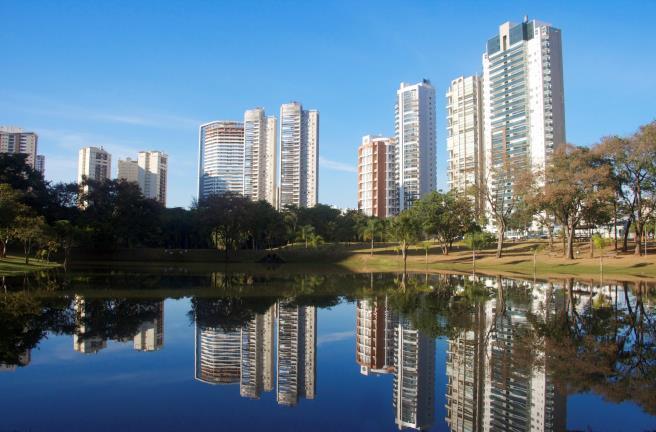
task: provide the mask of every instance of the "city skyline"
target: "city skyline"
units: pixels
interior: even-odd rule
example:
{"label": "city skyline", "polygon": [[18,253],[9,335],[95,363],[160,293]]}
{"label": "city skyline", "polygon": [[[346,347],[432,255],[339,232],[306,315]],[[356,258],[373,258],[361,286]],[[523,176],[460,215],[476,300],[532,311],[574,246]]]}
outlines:
{"label": "city skyline", "polygon": [[[193,68],[193,78],[181,69],[221,37],[233,42],[246,36],[239,26],[246,18],[236,5],[227,7],[236,19],[227,29],[191,34],[185,25],[177,35],[158,40],[161,26],[173,14],[203,20],[219,12],[211,6],[199,11],[168,9],[150,15],[151,21],[145,29],[128,25],[132,29],[111,43],[115,47],[102,54],[87,50],[89,61],[78,70],[70,70],[70,55],[62,49],[71,44],[71,54],[86,49],[86,42],[73,42],[70,37],[87,26],[99,26],[104,18],[83,7],[67,18],[65,6],[58,12],[46,6],[21,2],[6,8],[8,16],[32,16],[37,24],[29,34],[12,30],[13,22],[1,32],[12,32],[7,54],[20,60],[29,56],[48,62],[51,72],[47,78],[33,70],[6,71],[4,88],[0,92],[0,116],[6,125],[16,125],[40,134],[39,146],[48,161],[47,179],[74,181],[75,151],[84,146],[103,146],[118,159],[145,148],[160,148],[172,157],[169,206],[188,206],[195,193],[195,178],[189,175],[194,166],[198,124],[217,118],[238,118],[244,107],[259,106],[274,114],[281,100],[299,100],[322,112],[322,143],[320,156],[320,202],[353,208],[357,205],[356,175],[357,146],[362,136],[370,133],[393,136],[393,92],[400,82],[430,79],[437,92],[437,187],[446,190],[446,134],[443,95],[454,76],[478,74],[484,43],[504,21],[521,22],[524,15],[550,23],[563,31],[567,138],[575,144],[588,145],[611,133],[628,133],[655,116],[648,108],[656,93],[654,79],[642,71],[653,69],[654,59],[631,47],[637,37],[647,45],[655,40],[645,23],[656,6],[645,1],[630,10],[608,3],[596,3],[594,12],[583,2],[565,10],[547,3],[527,5],[507,2],[495,5],[417,3],[405,5],[405,14],[399,17],[392,3],[381,3],[373,10],[363,5],[347,8],[344,3],[326,7],[307,5],[299,7],[262,5],[262,16],[250,17],[262,26],[260,32],[281,47],[291,68],[264,68],[264,64],[283,64],[279,54],[270,53],[252,63],[238,58],[233,69],[216,72],[217,60],[204,58],[203,68]],[[140,58],[140,54],[158,43],[189,46],[189,52],[175,60],[157,49]],[[473,9],[478,11],[456,43],[444,44],[440,41],[462,25],[451,18],[465,15]],[[419,22],[402,34],[380,32],[380,23],[392,23]],[[289,50],[298,36],[274,30],[290,23],[299,23],[303,38],[297,50]],[[52,24],[63,21],[71,30],[44,44],[43,37]],[[106,76],[106,61],[114,62],[120,54],[135,62],[128,70],[116,65],[111,76]],[[328,54],[313,65],[307,63],[304,56],[312,46],[322,46]],[[349,26],[329,43],[328,35],[336,34],[329,22],[345,15]],[[386,61],[372,74],[369,59],[386,57],[390,46],[400,54]],[[579,24],[588,20],[617,31],[592,34]],[[152,7],[134,6],[134,18],[123,15],[122,20],[140,19]],[[326,23],[314,28],[302,17],[327,17]],[[110,43],[102,36],[91,34],[90,38],[103,46]],[[273,16],[281,21],[275,26],[266,23],[263,16]],[[171,71],[155,73],[150,65],[163,62],[158,69]],[[88,18],[85,24],[69,25],[82,17]],[[240,79],[251,83],[245,91],[239,84]]]}

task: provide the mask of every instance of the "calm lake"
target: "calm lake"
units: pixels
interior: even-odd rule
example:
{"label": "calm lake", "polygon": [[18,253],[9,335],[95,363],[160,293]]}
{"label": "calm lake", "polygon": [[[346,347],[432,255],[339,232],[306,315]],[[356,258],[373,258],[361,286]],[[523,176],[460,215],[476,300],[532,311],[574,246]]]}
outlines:
{"label": "calm lake", "polygon": [[656,288],[653,284],[566,280],[526,280],[479,276],[407,274],[286,274],[284,268],[264,269],[256,274],[242,272],[200,273],[168,267],[152,273],[113,269],[52,273],[0,280],[0,431],[90,431],[345,430],[373,431],[407,429],[451,431],[505,430],[520,431],[656,431]]}

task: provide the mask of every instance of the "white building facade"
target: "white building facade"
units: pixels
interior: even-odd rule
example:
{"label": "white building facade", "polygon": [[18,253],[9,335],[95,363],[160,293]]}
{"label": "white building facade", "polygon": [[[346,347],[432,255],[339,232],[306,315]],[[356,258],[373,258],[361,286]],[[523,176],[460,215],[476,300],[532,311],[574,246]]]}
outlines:
{"label": "white building facade", "polygon": [[479,76],[462,76],[453,80],[446,93],[447,133],[447,182],[449,190],[455,191],[472,197],[477,210],[481,210],[482,202],[480,195],[475,192],[474,188],[480,186],[484,163],[483,152],[482,125],[482,84]]}
{"label": "white building facade", "polygon": [[319,143],[319,112],[315,110],[304,110],[301,104],[296,102],[281,105],[280,118],[280,207],[295,205],[302,207],[313,207],[318,201],[318,192],[319,172],[318,165]]}
{"label": "white building facade", "polygon": [[101,181],[111,178],[111,154],[106,151],[102,148],[92,147],[86,147],[81,149],[80,148],[78,162],[78,175],[77,180],[78,184],[82,182],[84,178],[91,180]]}
{"label": "white building facade", "polygon": [[395,110],[395,125],[397,148],[396,163],[399,210],[402,211],[411,207],[413,202],[436,189],[436,138],[435,89],[428,80],[415,84],[402,83],[397,91],[397,98]]}
{"label": "white building facade", "polygon": [[499,34],[488,40],[483,59],[483,137],[485,157],[484,170],[485,180],[498,208],[510,205],[514,199],[514,183],[517,174],[527,170],[539,171],[544,169],[555,149],[565,144],[564,95],[561,32],[550,25],[534,20],[525,20],[521,24],[505,23],[499,27]]}
{"label": "white building facade", "polygon": [[134,160],[130,158],[118,161],[118,178],[138,184],[143,194],[146,198],[153,199],[165,206],[167,193],[168,156],[164,153],[160,151],[141,151],[138,155],[138,159]]}
{"label": "white building facade", "polygon": [[222,194],[228,192],[244,194],[244,123],[235,121],[214,121],[200,126],[199,149],[199,167],[198,198],[203,199],[214,194]]}

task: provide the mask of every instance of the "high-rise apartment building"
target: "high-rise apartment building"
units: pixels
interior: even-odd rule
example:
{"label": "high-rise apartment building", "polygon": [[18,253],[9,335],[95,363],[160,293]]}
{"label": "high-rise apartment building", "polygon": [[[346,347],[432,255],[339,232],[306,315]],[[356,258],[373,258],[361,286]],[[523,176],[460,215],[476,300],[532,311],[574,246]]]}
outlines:
{"label": "high-rise apartment building", "polygon": [[394,215],[398,212],[398,204],[396,192],[395,158],[396,146],[392,138],[374,137],[368,135],[362,138],[362,142],[358,150],[358,209],[368,215],[382,218]]}
{"label": "high-rise apartment building", "polygon": [[83,296],[75,295],[73,302],[73,306],[75,315],[75,329],[73,335],[73,345],[74,351],[86,354],[94,354],[107,347],[107,343],[106,340],[98,336],[91,336],[88,334],[89,330],[87,323],[89,316],[89,312],[87,309],[87,301]]}
{"label": "high-rise apartment building", "polygon": [[479,191],[476,187],[480,186],[484,163],[483,152],[482,125],[482,90],[480,76],[462,76],[453,80],[446,93],[447,127],[447,181],[449,190],[470,196],[477,210],[482,210],[482,200]]}
{"label": "high-rise apartment building", "polygon": [[39,172],[43,175],[45,175],[45,164],[46,164],[44,155],[37,155],[36,157],[35,166],[35,170]]}
{"label": "high-rise apartment building", "polygon": [[485,157],[484,172],[486,184],[498,208],[510,206],[514,199],[514,183],[518,174],[529,169],[536,171],[544,168],[556,148],[565,144],[564,93],[561,36],[560,30],[539,21],[526,19],[521,24],[506,22],[499,27],[499,33],[487,41],[486,50],[482,57],[483,67],[483,137]]}
{"label": "high-rise apartment building", "polygon": [[311,207],[318,203],[318,185],[319,175],[318,164],[319,142],[319,113],[315,110],[304,110],[301,104],[296,102],[281,105],[280,116],[280,206],[295,205],[302,207]]}
{"label": "high-rise apartment building", "polygon": [[127,157],[129,158],[123,159],[119,159],[117,164],[118,168],[117,178],[123,180],[139,184],[140,186],[143,181],[143,175],[142,170],[139,166],[138,161]]}
{"label": "high-rise apartment building", "polygon": [[83,178],[100,181],[111,178],[111,155],[101,147],[102,148],[92,147],[86,147],[81,149],[80,148],[78,163],[78,183],[82,182]]}
{"label": "high-rise apartment building", "polygon": [[244,118],[244,167],[243,174],[244,196],[254,200],[264,199],[264,184],[266,163],[265,163],[267,139],[267,122],[264,110],[261,108],[257,108],[245,111]]}
{"label": "high-rise apartment building", "polygon": [[36,167],[37,150],[38,140],[38,135],[33,132],[28,132],[21,128],[6,126],[0,126],[0,153],[21,154],[27,154],[26,162],[35,169]]}
{"label": "high-rise apartment building", "polygon": [[402,83],[397,91],[397,98],[395,110],[395,125],[397,152],[396,156],[398,197],[400,211],[410,208],[413,202],[430,192],[436,190],[436,136],[435,91],[429,80],[425,80],[416,84]]}
{"label": "high-rise apartment building", "polygon": [[167,185],[168,163],[168,156],[164,153],[160,151],[141,151],[138,155],[138,164],[142,171],[143,175],[143,179],[140,185],[143,193],[145,197],[155,200],[166,206]]}
{"label": "high-rise apartment building", "polygon": [[198,198],[202,199],[214,194],[222,194],[227,192],[244,193],[244,123],[234,121],[214,121],[200,126],[199,149],[199,167]]}
{"label": "high-rise apartment building", "polygon": [[264,178],[264,199],[266,200],[276,208],[278,208],[278,139],[277,120],[275,116],[268,116],[266,119],[266,144],[265,155]]}

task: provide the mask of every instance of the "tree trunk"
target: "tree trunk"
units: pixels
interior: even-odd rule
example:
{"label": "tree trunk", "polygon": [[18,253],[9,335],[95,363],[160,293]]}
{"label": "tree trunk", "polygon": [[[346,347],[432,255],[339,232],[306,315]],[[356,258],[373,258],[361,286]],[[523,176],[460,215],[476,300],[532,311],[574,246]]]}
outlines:
{"label": "tree trunk", "polygon": [[548,234],[549,247],[551,252],[553,252],[553,231],[554,229],[553,225],[549,225],[547,228]]}
{"label": "tree trunk", "polygon": [[24,248],[25,264],[28,265],[29,263],[29,258],[30,244],[31,243],[26,241],[25,243],[24,241]]}
{"label": "tree trunk", "polygon": [[594,258],[594,246],[593,241],[592,230],[589,230],[589,240],[590,254],[590,258]]}
{"label": "tree trunk", "polygon": [[617,225],[617,202],[615,202],[614,205],[614,250],[617,251],[618,247]]}
{"label": "tree trunk", "polygon": [[499,224],[498,229],[498,241],[496,254],[496,258],[502,258],[503,243],[505,235],[505,227],[503,224]]}
{"label": "tree trunk", "polygon": [[372,234],[371,243],[371,251],[370,255],[373,256],[374,246],[374,237]]}
{"label": "tree trunk", "polygon": [[574,260],[573,247],[573,242],[575,235],[576,227],[573,225],[568,225],[567,242],[566,258],[570,260]]}
{"label": "tree trunk", "polygon": [[625,252],[628,250],[628,238],[630,227],[632,223],[632,217],[630,217],[627,221],[624,233],[623,234],[623,242],[622,251]]}
{"label": "tree trunk", "polygon": [[407,267],[407,246],[405,241],[403,241],[402,244],[401,248],[404,266],[404,274],[406,273]]}
{"label": "tree trunk", "polygon": [[642,254],[641,248],[642,240],[642,236],[644,225],[640,219],[641,218],[637,217],[635,223],[635,244],[634,255],[639,256],[643,255]]}

